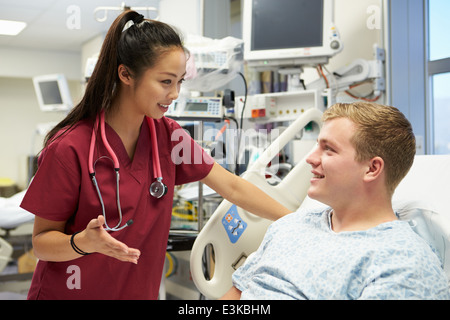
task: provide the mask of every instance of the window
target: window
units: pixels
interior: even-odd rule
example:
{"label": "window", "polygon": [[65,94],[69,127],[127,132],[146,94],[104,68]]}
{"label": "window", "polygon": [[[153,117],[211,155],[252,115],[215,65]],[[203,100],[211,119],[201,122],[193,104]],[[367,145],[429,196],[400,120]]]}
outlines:
{"label": "window", "polygon": [[450,30],[450,19],[447,17],[450,12],[450,1],[446,0],[429,0],[429,60],[438,60],[450,57],[450,41],[448,41],[448,30]]}
{"label": "window", "polygon": [[450,132],[449,128],[450,116],[450,94],[449,90],[450,78],[450,73],[440,73],[442,74],[437,74],[432,77],[432,89],[434,121],[434,154],[450,154]]}
{"label": "window", "polygon": [[448,41],[448,32],[450,25],[450,21],[447,16],[450,11],[450,1],[446,0],[428,0],[428,74],[430,83],[430,87],[429,91],[432,117],[428,131],[432,138],[433,146],[432,153],[437,154],[450,154],[450,134],[449,125],[450,119],[450,92],[449,88],[450,80],[450,41]]}

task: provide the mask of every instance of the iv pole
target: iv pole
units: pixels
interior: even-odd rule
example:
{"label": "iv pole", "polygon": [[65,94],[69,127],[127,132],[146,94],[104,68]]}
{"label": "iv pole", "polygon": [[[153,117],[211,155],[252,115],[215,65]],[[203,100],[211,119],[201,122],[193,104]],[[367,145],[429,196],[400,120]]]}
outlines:
{"label": "iv pole", "polygon": [[[97,7],[94,11],[94,18],[99,22],[103,22],[107,20],[108,16],[108,11],[124,11],[128,10],[141,11],[147,11],[147,13],[154,12],[158,15],[152,20],[159,20],[158,9],[154,7],[132,7],[126,6],[124,2],[123,1],[121,7],[106,7],[108,6],[102,7]],[[98,17],[96,13],[101,11],[105,12],[103,17]]]}

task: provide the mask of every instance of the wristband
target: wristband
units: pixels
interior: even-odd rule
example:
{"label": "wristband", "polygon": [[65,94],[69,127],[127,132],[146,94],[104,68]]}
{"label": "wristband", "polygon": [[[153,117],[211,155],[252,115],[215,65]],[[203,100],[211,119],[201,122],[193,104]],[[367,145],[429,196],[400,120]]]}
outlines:
{"label": "wristband", "polygon": [[70,241],[72,247],[75,252],[81,255],[88,255],[91,253],[87,253],[77,247],[74,242],[74,236],[79,233],[81,232],[79,231],[77,232],[76,232],[71,236]]}

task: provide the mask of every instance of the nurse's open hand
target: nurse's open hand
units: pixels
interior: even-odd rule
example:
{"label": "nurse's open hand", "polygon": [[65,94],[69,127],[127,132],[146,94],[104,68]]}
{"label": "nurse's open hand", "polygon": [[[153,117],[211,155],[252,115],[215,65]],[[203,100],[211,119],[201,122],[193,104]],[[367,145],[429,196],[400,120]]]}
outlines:
{"label": "nurse's open hand", "polygon": [[86,242],[91,249],[92,250],[87,252],[95,252],[110,256],[117,259],[121,261],[131,262],[137,264],[141,252],[137,249],[130,248],[125,244],[119,241],[114,238],[105,230],[103,226],[105,221],[103,216],[99,215],[96,219],[92,219],[89,223],[84,231],[83,231]]}

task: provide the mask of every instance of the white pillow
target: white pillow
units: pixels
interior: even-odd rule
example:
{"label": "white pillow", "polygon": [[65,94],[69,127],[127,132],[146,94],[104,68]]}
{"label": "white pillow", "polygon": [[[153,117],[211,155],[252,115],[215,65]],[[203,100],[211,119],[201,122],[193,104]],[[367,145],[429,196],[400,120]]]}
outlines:
{"label": "white pillow", "polygon": [[436,249],[443,263],[444,270],[450,280],[450,227],[443,217],[438,213],[433,210],[426,204],[422,204],[418,201],[412,201],[408,202],[402,201],[395,202],[394,200],[393,207],[394,211],[399,215],[399,219],[405,221],[409,222],[413,230],[435,249]]}

